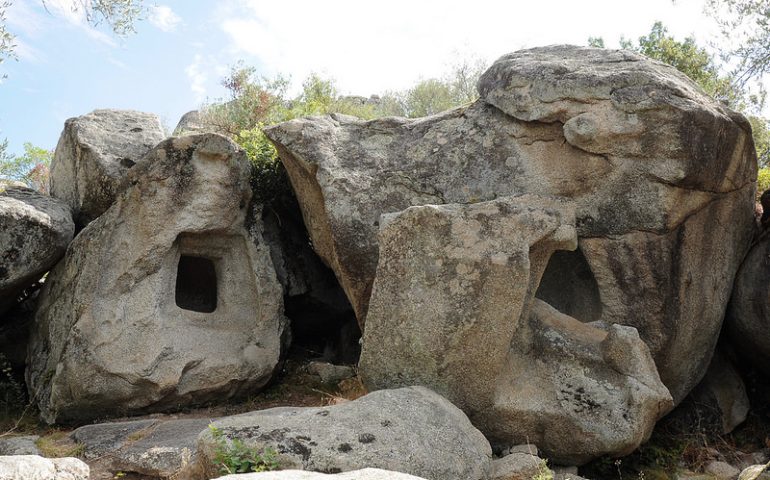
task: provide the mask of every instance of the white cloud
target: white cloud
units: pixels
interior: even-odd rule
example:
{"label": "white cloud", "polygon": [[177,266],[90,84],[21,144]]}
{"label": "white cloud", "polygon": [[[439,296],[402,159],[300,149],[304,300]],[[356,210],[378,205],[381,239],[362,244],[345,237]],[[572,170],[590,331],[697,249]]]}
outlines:
{"label": "white cloud", "polygon": [[[88,23],[87,13],[82,3],[78,0],[46,0],[44,4],[45,8],[51,15],[42,15],[34,11],[27,5],[19,9],[19,14],[24,16],[22,22],[28,26],[22,28],[28,35],[36,34],[42,30],[49,29],[52,25],[59,24],[62,19],[70,26],[80,29],[89,37],[99,42],[112,47],[118,46],[115,41],[111,36],[100,31]],[[15,9],[16,3],[23,5],[25,2],[14,2],[13,6]]]}
{"label": "white cloud", "polygon": [[236,56],[250,55],[267,68],[267,74],[290,74],[296,82],[312,71],[334,77],[346,93],[366,94],[407,87],[418,79],[442,75],[450,65],[459,60],[457,52],[471,52],[491,62],[501,55],[525,47],[561,43],[586,44],[588,36],[603,36],[609,45],[616,45],[621,34],[631,38],[647,33],[656,20],[663,18],[673,34],[683,37],[695,32],[704,45],[708,40],[707,24],[711,22],[701,13],[703,0],[673,3],[669,0],[650,0],[646,2],[622,2],[622,9],[618,0],[553,0],[549,2],[501,2],[497,0],[446,0],[441,2],[405,0],[392,0],[373,9],[371,4],[357,0],[328,0],[323,2],[247,0],[232,0],[221,7],[219,26],[228,36]]}
{"label": "white cloud", "polygon": [[175,30],[182,20],[169,6],[161,5],[157,5],[150,8],[149,21],[152,25],[164,32],[171,32]]}
{"label": "white cloud", "polygon": [[206,97],[207,90],[205,85],[208,78],[205,67],[203,65],[203,58],[200,54],[196,54],[192,63],[185,68],[185,72],[190,82],[190,86],[191,90],[195,95],[196,102],[201,103]]}

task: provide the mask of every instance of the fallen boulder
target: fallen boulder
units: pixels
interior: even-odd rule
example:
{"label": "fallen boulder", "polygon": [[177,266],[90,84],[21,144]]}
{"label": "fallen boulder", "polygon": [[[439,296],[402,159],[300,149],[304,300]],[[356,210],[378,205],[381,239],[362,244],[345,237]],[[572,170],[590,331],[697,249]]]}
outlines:
{"label": "fallen boulder", "polygon": [[41,294],[28,352],[27,384],[44,420],[53,423],[172,409],[216,400],[220,401],[260,389],[269,381],[279,361],[286,324],[282,312],[282,295],[266,245],[253,242],[261,227],[245,229],[245,218],[251,192],[249,185],[249,163],[243,151],[226,138],[213,133],[168,139],[157,146],[127,174],[125,187],[113,206],[78,235],[62,262],[51,272]]}
{"label": "fallen boulder", "polygon": [[81,116],[68,119],[58,142],[51,165],[50,181],[51,195],[64,201],[71,206],[77,226],[83,227],[107,210],[120,192],[120,184],[127,171],[131,168],[150,150],[166,137],[159,118],[153,114],[127,110],[113,110],[103,109]]}
{"label": "fallen boulder", "polygon": [[39,279],[61,259],[73,237],[75,229],[69,207],[60,201],[25,187],[0,187],[0,315],[15,304],[20,293]]}
{"label": "fallen boulder", "polygon": [[442,397],[422,386],[375,392],[350,402],[328,407],[306,408],[282,407],[224,418],[214,422],[213,429],[202,433],[198,443],[198,459],[201,471],[209,478],[221,472],[215,462],[219,452],[225,454],[235,438],[249,448],[260,452],[273,451],[280,469],[297,469],[328,473],[349,471],[369,467],[402,472],[432,480],[480,480],[488,477],[492,452],[488,442],[459,409]]}

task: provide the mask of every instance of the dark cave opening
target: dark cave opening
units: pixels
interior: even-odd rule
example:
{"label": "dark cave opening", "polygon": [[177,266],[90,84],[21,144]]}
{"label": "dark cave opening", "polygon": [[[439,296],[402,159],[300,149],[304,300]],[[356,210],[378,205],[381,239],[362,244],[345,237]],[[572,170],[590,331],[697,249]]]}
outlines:
{"label": "dark cave opening", "polygon": [[177,271],[175,293],[176,305],[183,309],[203,313],[213,313],[217,307],[217,279],[215,266],[213,261],[207,258],[194,256],[180,255]]}
{"label": "dark cave opening", "polygon": [[556,251],[550,259],[542,278],[535,296],[549,304],[561,312],[585,323],[600,320],[602,313],[602,306],[597,282],[582,251],[578,248],[574,251]]}

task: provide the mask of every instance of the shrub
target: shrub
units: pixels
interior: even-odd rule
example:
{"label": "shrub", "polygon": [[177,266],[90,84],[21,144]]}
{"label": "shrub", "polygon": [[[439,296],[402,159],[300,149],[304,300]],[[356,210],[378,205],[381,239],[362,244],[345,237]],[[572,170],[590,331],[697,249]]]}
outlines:
{"label": "shrub", "polygon": [[764,191],[770,189],[770,167],[763,167],[758,170],[757,183],[757,190],[756,194],[758,199]]}
{"label": "shrub", "polygon": [[270,448],[262,450],[248,446],[238,439],[229,440],[219,428],[210,423],[209,428],[215,445],[213,462],[221,474],[233,474],[270,471],[278,469],[279,465],[276,456],[276,452]]}

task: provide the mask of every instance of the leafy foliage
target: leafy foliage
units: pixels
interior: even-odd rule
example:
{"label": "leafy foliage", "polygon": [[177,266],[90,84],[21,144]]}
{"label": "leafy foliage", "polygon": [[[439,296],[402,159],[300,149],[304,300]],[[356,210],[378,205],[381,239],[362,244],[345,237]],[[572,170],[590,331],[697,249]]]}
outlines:
{"label": "leafy foliage", "polygon": [[[15,58],[14,51],[15,46],[14,41],[14,37],[6,28],[6,10],[11,5],[10,1],[2,0],[0,3],[0,63],[9,58]],[[4,75],[0,78],[5,78],[5,75]]]}
{"label": "leafy foliage", "polygon": [[692,79],[709,95],[733,108],[742,109],[749,103],[756,104],[760,99],[746,96],[744,91],[734,86],[732,77],[720,74],[720,70],[713,57],[706,49],[697,45],[694,37],[688,37],[682,41],[677,40],[669,34],[667,28],[660,22],[656,22],[648,35],[640,36],[636,45],[633,41],[623,38],[620,42],[621,48],[632,50],[671,65]]}
{"label": "leafy foliage", "polygon": [[314,74],[304,80],[300,94],[292,98],[288,96],[288,80],[280,75],[272,79],[258,76],[256,70],[241,63],[236,64],[221,84],[228,90],[228,97],[201,107],[201,122],[208,127],[231,138],[245,150],[252,163],[252,185],[256,201],[267,206],[290,191],[287,177],[274,147],[261,130],[266,126],[304,116],[337,113],[351,115],[364,119],[395,115],[414,117],[429,115],[475,100],[476,96],[475,85],[485,66],[483,62],[476,60],[459,63],[453,67],[452,73],[442,80],[434,79],[424,80],[411,89],[368,98],[341,95],[334,81]]}
{"label": "leafy foliage", "polygon": [[276,452],[270,448],[262,450],[247,446],[239,439],[229,440],[219,428],[210,423],[209,428],[215,444],[213,463],[219,469],[219,473],[226,475],[231,474],[271,471],[279,468]]}
{"label": "leafy foliage", "polygon": [[758,170],[757,185],[757,191],[756,193],[758,197],[764,192],[770,189],[770,167],[763,167]]}
{"label": "leafy foliage", "polygon": [[770,71],[770,0],[709,0],[707,4],[707,11],[719,23],[727,43],[737,45],[737,47],[724,49],[722,53],[724,57],[737,62],[736,66],[733,71],[733,76],[737,84],[742,87],[752,80],[758,80]]}
{"label": "leafy foliage", "polygon": [[[121,35],[135,32],[134,24],[141,18],[145,11],[144,0],[76,0],[72,2],[71,8],[73,12],[82,12],[88,22],[93,25],[98,25],[105,22],[116,34]],[[43,4],[47,9],[47,4],[46,0],[41,0]]]}
{"label": "leafy foliage", "polygon": [[7,140],[0,143],[0,181],[17,181],[22,183],[43,193],[48,193],[49,189],[49,169],[51,161],[53,157],[53,152],[33,145],[30,143],[24,143],[25,154],[18,157],[7,153]]}

